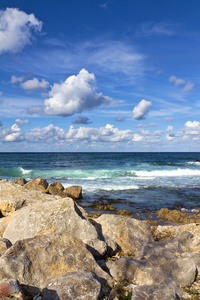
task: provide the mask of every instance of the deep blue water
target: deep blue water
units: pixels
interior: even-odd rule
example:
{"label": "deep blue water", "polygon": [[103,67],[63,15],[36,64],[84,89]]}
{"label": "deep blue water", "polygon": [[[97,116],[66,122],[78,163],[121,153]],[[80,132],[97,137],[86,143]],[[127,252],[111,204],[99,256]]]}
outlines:
{"label": "deep blue water", "polygon": [[[136,212],[139,209],[146,209],[153,210],[165,207],[174,208],[177,204],[186,208],[196,208],[200,209],[200,189],[196,188],[200,186],[200,162],[196,161],[200,159],[200,153],[0,153],[0,178],[5,178],[11,180],[17,177],[22,177],[28,180],[39,177],[45,178],[50,183],[55,181],[59,181],[66,187],[73,185],[81,185],[83,189],[83,199],[80,204],[87,208],[93,201],[103,197],[107,199],[116,198],[123,199],[122,204],[118,205],[117,209],[131,209]],[[125,204],[127,201],[134,204]]]}

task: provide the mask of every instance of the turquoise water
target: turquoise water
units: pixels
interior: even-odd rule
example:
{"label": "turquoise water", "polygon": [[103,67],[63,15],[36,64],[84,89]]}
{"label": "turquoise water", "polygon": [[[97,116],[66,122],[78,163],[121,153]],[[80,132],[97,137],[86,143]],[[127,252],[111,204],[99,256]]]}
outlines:
{"label": "turquoise water", "polygon": [[[187,208],[196,208],[200,209],[200,189],[195,187],[200,187],[200,162],[195,160],[200,160],[200,153],[0,153],[0,178],[5,178],[11,180],[17,177],[22,177],[28,180],[39,177],[45,178],[50,183],[55,181],[59,181],[66,187],[73,185],[81,185],[83,189],[83,199],[81,204],[87,208],[93,201],[103,197],[107,199],[123,199],[118,209],[131,209],[135,211],[143,209],[155,210],[164,207],[174,208],[178,205]],[[126,204],[127,201],[131,203]]]}

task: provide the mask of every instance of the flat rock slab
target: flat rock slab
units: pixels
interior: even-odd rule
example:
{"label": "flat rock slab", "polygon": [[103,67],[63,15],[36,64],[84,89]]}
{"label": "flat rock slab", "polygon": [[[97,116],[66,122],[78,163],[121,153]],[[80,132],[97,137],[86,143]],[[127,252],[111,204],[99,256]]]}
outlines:
{"label": "flat rock slab", "polygon": [[13,243],[19,240],[33,237],[37,235],[59,232],[70,234],[80,239],[90,247],[91,252],[95,255],[103,255],[107,250],[107,243],[99,238],[104,238],[89,221],[84,216],[85,211],[81,208],[70,198],[62,198],[57,196],[57,201],[38,202],[35,206],[30,206],[30,205],[19,210],[14,213],[11,220],[6,228],[2,237],[9,239]]}

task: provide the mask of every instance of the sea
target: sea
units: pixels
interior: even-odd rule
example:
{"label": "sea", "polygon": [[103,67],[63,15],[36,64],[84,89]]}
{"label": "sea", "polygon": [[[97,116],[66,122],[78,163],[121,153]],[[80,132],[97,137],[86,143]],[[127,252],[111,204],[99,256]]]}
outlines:
{"label": "sea", "polygon": [[157,153],[127,153],[115,152],[71,153],[54,153],[50,152],[40,153],[4,153],[0,152],[0,178],[11,180],[15,178],[24,178],[28,180],[34,179],[39,177],[44,178],[51,184],[52,182],[59,181],[65,188],[74,185],[78,185],[82,186],[83,196],[79,204],[85,208],[87,212],[93,212],[92,203],[101,199],[107,201],[116,202],[117,211],[123,209],[129,209],[134,213],[145,211],[154,211],[167,206],[169,209],[182,208],[190,210],[195,209],[200,209],[200,153],[187,153],[183,152],[179,153]]}

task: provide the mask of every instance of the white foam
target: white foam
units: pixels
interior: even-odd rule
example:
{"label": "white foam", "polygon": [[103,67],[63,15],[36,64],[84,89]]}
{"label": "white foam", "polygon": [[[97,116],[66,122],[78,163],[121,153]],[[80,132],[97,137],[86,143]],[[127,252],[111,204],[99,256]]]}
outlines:
{"label": "white foam", "polygon": [[135,171],[136,176],[141,177],[172,177],[193,176],[200,176],[200,170],[182,169],[178,168],[180,169],[170,170],[164,170],[146,171]]}
{"label": "white foam", "polygon": [[23,175],[28,174],[32,171],[30,170],[26,170],[21,167],[19,167],[19,168]]}

